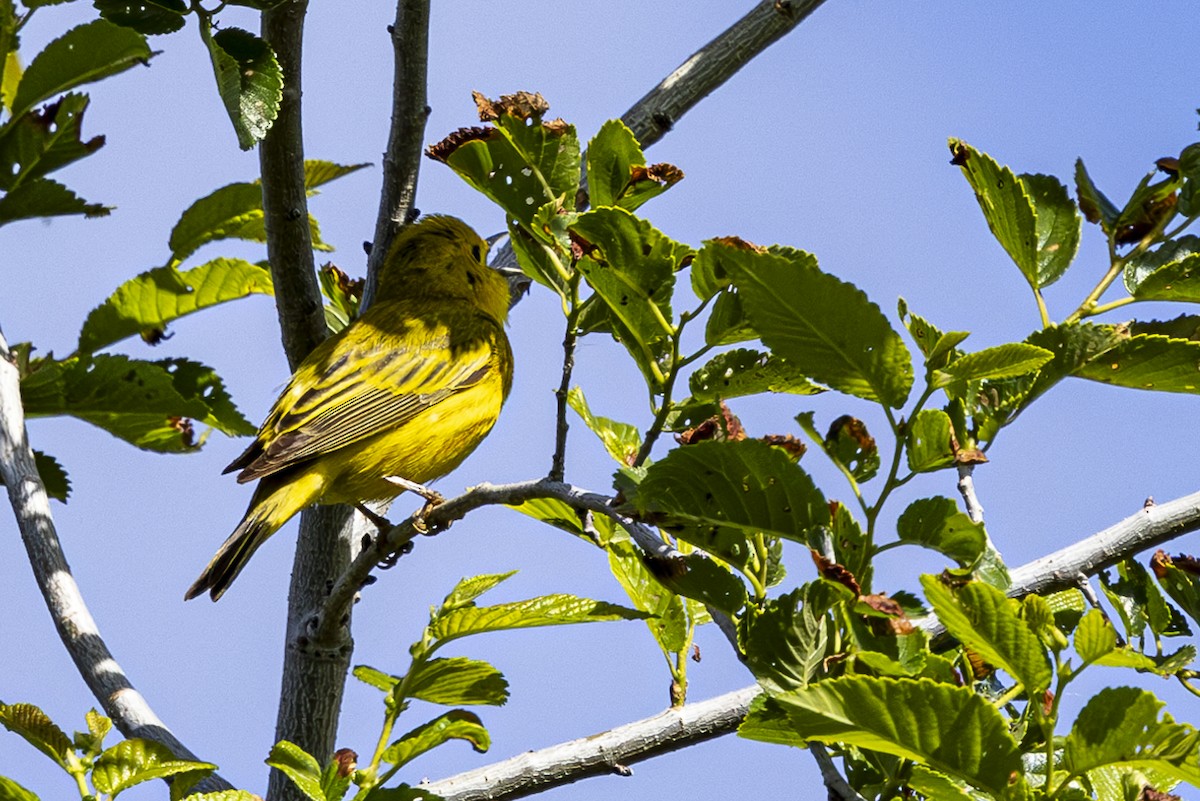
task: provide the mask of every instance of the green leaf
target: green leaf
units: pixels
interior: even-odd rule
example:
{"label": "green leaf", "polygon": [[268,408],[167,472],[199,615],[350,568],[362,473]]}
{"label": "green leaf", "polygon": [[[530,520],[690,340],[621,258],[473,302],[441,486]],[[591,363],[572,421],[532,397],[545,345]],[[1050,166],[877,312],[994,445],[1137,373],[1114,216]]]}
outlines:
{"label": "green leaf", "polygon": [[1114,239],[1117,244],[1129,244],[1139,241],[1159,224],[1165,225],[1177,212],[1176,193],[1181,183],[1179,176],[1170,176],[1155,183],[1150,183],[1158,174],[1158,170],[1152,170],[1143,177],[1120,213],[1114,224]]}
{"label": "green leaf", "polygon": [[93,4],[100,13],[103,18],[115,24],[149,35],[157,35],[169,33],[182,29],[185,23],[184,15],[189,11],[183,0],[144,0],[136,4],[123,0],[93,0]]}
{"label": "green leaf", "polygon": [[593,207],[618,206],[633,211],[649,199],[660,194],[683,178],[682,173],[669,165],[658,165],[647,170],[644,154],[632,131],[619,118],[606,121],[587,146],[588,193]]}
{"label": "green leaf", "polygon": [[399,678],[365,665],[358,665],[353,668],[352,675],[364,683],[382,691],[390,693],[400,682]]}
{"label": "green leaf", "polygon": [[472,607],[475,599],[515,575],[518,571],[514,570],[505,573],[493,574],[484,574],[460,580],[445,598],[440,609],[440,614],[462,608]]}
{"label": "green leaf", "polygon": [[951,138],[949,142],[954,164],[958,165],[974,191],[990,230],[1034,289],[1039,289],[1055,282],[1069,266],[1078,248],[1081,220],[1064,187],[1054,177],[1039,175],[1015,175],[1008,167],[999,165],[988,154],[978,151],[959,139]]}
{"label": "green leaf", "polygon": [[758,339],[758,334],[750,322],[741,297],[735,287],[720,291],[716,296],[712,310],[706,323],[705,341],[708,346],[728,345]]}
{"label": "green leaf", "polygon": [[515,505],[509,505],[509,508],[552,526],[586,539],[593,540],[584,526],[578,511],[566,502],[555,499],[534,499]]}
{"label": "green leaf", "polygon": [[71,93],[39,110],[32,110],[12,120],[0,130],[0,189],[9,191],[28,180],[39,178],[93,153],[104,145],[104,136],[97,136],[85,142],[81,137],[83,117],[89,102],[87,96]]}
{"label": "green leaf", "polygon": [[1131,295],[1135,294],[1141,283],[1149,276],[1161,268],[1174,263],[1188,260],[1191,256],[1200,252],[1200,236],[1186,235],[1163,243],[1158,248],[1138,253],[1130,253],[1123,275],[1124,284]]}
{"label": "green leaf", "polygon": [[876,443],[863,422],[849,415],[844,415],[834,420],[825,436],[821,440],[824,449],[831,459],[842,466],[859,482],[865,482],[877,475],[880,465],[880,457]]}
{"label": "green leaf", "polygon": [[1109,234],[1120,212],[1115,206],[1095,185],[1087,172],[1082,159],[1077,159],[1075,167],[1075,179],[1078,204],[1088,222],[1099,224],[1105,234]]}
{"label": "green leaf", "polygon": [[82,215],[88,218],[107,216],[112,208],[94,203],[89,203],[61,184],[46,178],[26,181],[0,198],[0,226],[16,220],[55,216]]}
{"label": "green leaf", "polygon": [[273,746],[267,759],[266,764],[281,771],[289,778],[299,791],[313,801],[326,801],[322,780],[321,766],[315,758],[298,746],[284,739]]}
{"label": "green leaf", "polygon": [[147,362],[114,355],[97,354],[76,356],[62,362],[52,362],[27,375],[22,381],[22,395],[29,417],[68,414],[87,421],[143,449],[166,452],[184,452],[198,448],[188,417],[230,434],[251,434],[255,429],[236,409],[215,373],[204,365],[180,359]]}
{"label": "green leaf", "polygon": [[1048,689],[1053,678],[1050,662],[1044,646],[1018,613],[1019,604],[994,587],[979,581],[973,581],[956,588],[947,587],[934,576],[922,575],[921,580],[927,599],[950,634],[977,653],[987,662],[1003,669],[1024,686],[1030,697]]}
{"label": "green leaf", "polygon": [[215,770],[217,765],[178,759],[168,747],[155,742],[142,739],[130,739],[121,742],[105,750],[97,759],[92,772],[92,781],[97,790],[115,798],[122,791],[143,782],[201,770]]}
{"label": "green leaf", "polygon": [[574,126],[559,120],[543,123],[542,116],[547,107],[519,109],[511,105],[494,116],[494,127],[461,129],[426,151],[429,156],[445,163],[470,185],[491,199],[536,236],[542,235],[533,223],[536,212],[547,203],[561,201],[567,210],[573,210],[580,177],[580,159],[579,144]]}
{"label": "green leaf", "polygon": [[12,118],[16,119],[36,104],[83,84],[96,81],[124,71],[138,64],[145,64],[153,55],[142,34],[101,19],[74,28],[50,43],[33,59],[22,77],[12,104]]}
{"label": "green leaf", "polygon": [[593,415],[580,388],[575,387],[568,391],[567,401],[571,408],[579,415],[590,430],[596,434],[611,457],[620,464],[628,466],[633,464],[641,448],[641,438],[639,430],[633,425],[616,421],[609,418]]}
{"label": "green leaf", "polygon": [[275,55],[269,44],[257,36],[240,28],[230,27],[204,37],[209,50],[220,95],[233,125],[241,148],[246,151],[264,138],[274,122],[282,100],[283,74]]}
{"label": "green leaf", "polygon": [[[63,466],[53,457],[35,449],[33,453],[36,467],[48,495],[52,498],[66,504],[72,486]],[[4,484],[0,480],[0,485]]]}
{"label": "green leaf", "polygon": [[508,699],[508,684],[501,672],[487,662],[463,657],[436,658],[419,664],[409,679],[407,690],[409,697],[444,705],[503,705]]}
{"label": "green leaf", "polygon": [[[1192,571],[1182,569],[1166,554],[1161,552],[1153,558],[1152,567],[1160,585],[1193,621],[1200,623],[1200,582],[1195,572],[1197,566],[1195,558],[1190,558]],[[1178,559],[1189,559],[1182,556]]]}
{"label": "green leaf", "polygon": [[879,309],[856,287],[819,270],[815,256],[801,251],[779,248],[768,251],[737,249],[724,246],[724,260],[755,330],[776,355],[786,358],[800,372],[839,391],[899,408],[907,399],[913,380],[911,359],[906,346]]}
{"label": "green leaf", "polygon": [[0,776],[0,801],[40,801],[37,795],[16,782],[3,776]]}
{"label": "green leaf", "polygon": [[1043,348],[1025,343],[1008,343],[980,351],[965,354],[934,373],[934,387],[943,387],[955,381],[973,381],[1015,378],[1037,371],[1055,357],[1052,352]]}
{"label": "green leaf", "polygon": [[728,351],[717,355],[695,371],[689,378],[689,386],[693,399],[701,401],[714,401],[766,392],[811,395],[825,391],[824,387],[814,384],[784,359],[767,353],[745,348]]}
{"label": "green leaf", "polygon": [[767,602],[760,612],[745,614],[739,633],[740,646],[746,665],[765,689],[772,693],[790,691],[807,685],[817,678],[830,649],[829,637],[833,625],[827,618],[828,610],[854,601],[853,594],[843,586],[820,579]]}
{"label": "green leaf", "polygon": [[774,744],[802,748],[807,746],[805,739],[797,734],[790,721],[786,709],[766,694],[760,694],[753,699],[746,715],[738,728],[738,735],[747,739]]}
{"label": "green leaf", "polygon": [[458,739],[468,741],[477,753],[485,753],[490,748],[490,736],[477,716],[464,710],[453,710],[409,732],[389,746],[382,754],[382,759],[392,765],[403,766],[422,754],[453,739]]}
{"label": "green leaf", "polygon": [[1099,609],[1093,608],[1082,617],[1074,635],[1074,647],[1081,659],[1086,663],[1095,662],[1117,648],[1118,638],[1116,630]]}
{"label": "green leaf", "polygon": [[10,731],[22,737],[32,746],[47,756],[65,770],[68,766],[68,760],[73,752],[71,741],[63,731],[39,708],[31,704],[22,703],[14,704],[0,704],[0,723]]}
{"label": "green leaf", "polygon": [[708,441],[675,449],[649,467],[631,500],[641,516],[667,528],[678,536],[736,565],[744,565],[750,554],[747,539],[758,532],[807,544],[806,533],[810,528],[830,525],[829,506],[806,472],[783,453],[759,440]]}
{"label": "green leaf", "polygon": [[524,228],[510,219],[508,226],[509,239],[519,267],[531,279],[555,291],[564,304],[568,303],[567,274],[569,267],[564,264],[567,259],[565,252],[561,252],[543,240],[533,236]]}
{"label": "green leaf", "polygon": [[626,540],[611,541],[607,546],[610,570],[621,585],[635,608],[647,614],[645,621],[661,650],[668,655],[679,653],[687,644],[688,621],[682,599],[657,580],[644,563],[642,555],[632,543]]}
{"label": "green leaf", "polygon": [[306,159],[304,163],[304,182],[306,190],[310,195],[317,194],[314,190],[322,185],[358,171],[372,166],[372,163],[364,162],[349,164],[341,164],[325,160]]}
{"label": "green leaf", "polygon": [[1010,776],[1021,773],[1020,753],[1017,744],[1008,732],[1006,719],[981,696],[969,689],[923,679],[915,680],[854,676],[821,681],[792,692],[774,695],[773,700],[786,710],[793,730],[804,739],[854,746],[913,760],[947,775],[960,779],[995,796],[1003,796],[1009,789]]}
{"label": "green leaf", "polygon": [[[266,235],[261,184],[255,183],[231,183],[196,201],[183,213],[171,232],[169,243],[172,253],[172,263],[177,265],[203,245],[215,241],[232,238],[256,242],[266,242]],[[334,249],[321,240],[319,225],[310,214],[309,224],[314,250],[329,252]]]}
{"label": "green leaf", "polygon": [[691,254],[691,249],[670,239],[645,221],[620,208],[599,208],[580,215],[571,227],[572,237],[584,249],[584,257],[579,260],[577,267],[607,308],[614,337],[624,345],[641,369],[651,386],[658,386],[662,378],[656,359],[666,353],[674,328],[670,303],[674,285],[674,274]]}
{"label": "green leaf", "polygon": [[942,368],[949,362],[963,355],[956,347],[969,336],[969,332],[961,331],[943,332],[923,317],[915,314],[910,314],[905,300],[901,297],[898,303],[898,314],[923,355],[925,359],[927,369],[934,370]]}
{"label": "green leaf", "polygon": [[565,594],[552,594],[526,600],[484,607],[462,606],[440,614],[427,629],[430,636],[442,644],[465,636],[495,631],[605,621],[643,619],[646,613],[608,603]]}
{"label": "green leaf", "polygon": [[1104,688],[1090,699],[1078,716],[1066,739],[1063,754],[1063,767],[1075,776],[1108,765],[1151,768],[1200,787],[1200,732],[1185,724],[1175,724],[1168,714],[1160,722],[1159,711],[1164,704],[1150,692],[1130,687]]}
{"label": "green leaf", "polygon": [[326,324],[332,334],[342,330],[359,315],[362,294],[365,283],[364,279],[352,279],[333,264],[329,262],[318,271],[318,278],[322,293],[330,302],[325,305]]}
{"label": "green leaf", "polygon": [[1200,362],[1200,342],[1170,338],[1159,335],[1134,335],[1120,342],[1097,358],[1083,365],[1075,374],[1080,377],[1118,386],[1140,389],[1195,394],[1200,393],[1200,372],[1196,369]]}
{"label": "green leaf", "polygon": [[932,801],[976,801],[976,796],[969,792],[963,784],[945,775],[929,769],[919,764],[914,764],[908,778],[907,785]]}
{"label": "green leaf", "polygon": [[140,334],[145,338],[160,337],[170,322],[196,311],[253,294],[273,294],[271,274],[262,267],[240,259],[219,258],[185,271],[179,271],[172,267],[155,268],[125,282],[102,304],[89,313],[80,333],[78,349],[87,352],[93,352],[134,334]]}
{"label": "green leaf", "polygon": [[1187,632],[1187,627],[1182,618],[1178,618],[1147,571],[1132,557],[1118,564],[1119,579],[1113,581],[1105,570],[1100,573],[1101,588],[1122,620],[1127,639],[1141,637],[1148,623],[1155,635],[1175,636]]}
{"label": "green leaf", "polygon": [[987,547],[987,538],[983,524],[973,522],[968,515],[960,511],[953,500],[940,496],[913,501],[897,519],[897,534],[900,541],[933,549],[955,560],[964,566],[974,564]]}
{"label": "green leaf", "polygon": [[941,410],[922,409],[908,424],[905,436],[905,452],[909,468],[914,472],[930,472],[955,465],[954,433],[950,417]]}

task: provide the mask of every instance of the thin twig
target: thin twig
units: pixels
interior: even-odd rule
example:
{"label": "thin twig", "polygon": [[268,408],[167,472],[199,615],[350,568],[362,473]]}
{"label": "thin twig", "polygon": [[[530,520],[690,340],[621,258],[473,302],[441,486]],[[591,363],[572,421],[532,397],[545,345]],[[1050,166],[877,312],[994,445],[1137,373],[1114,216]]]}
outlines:
{"label": "thin twig", "polygon": [[[145,698],[136,689],[107,646],[74,579],[59,540],[44,485],[37,471],[25,428],[17,368],[13,362],[4,336],[0,332],[0,481],[6,488],[35,578],[63,644],[90,690],[121,733],[128,738],[144,738],[164,745],[179,758],[192,761],[202,761],[182,744],[154,712]],[[214,774],[204,781],[203,792],[232,789],[232,785]]]}
{"label": "thin twig", "polygon": [[369,255],[366,285],[364,289],[362,308],[366,308],[373,297],[378,274],[396,233],[412,219],[425,129],[430,112],[427,95],[428,37],[430,10],[429,0],[398,0],[394,23],[389,27],[394,53],[393,97],[390,132],[382,163],[382,187],[374,237]]}
{"label": "thin twig", "polygon": [[967,513],[971,520],[976,523],[982,523],[984,519],[984,510],[976,494],[973,479],[974,464],[961,464],[957,466],[958,477],[957,488],[964,501]]}
{"label": "thin twig", "polygon": [[477,801],[520,798],[595,775],[631,775],[628,765],[731,732],[738,726],[753,699],[759,692],[758,687],[747,687],[716,698],[667,710],[655,716],[588,737],[520,755],[483,768],[467,772],[419,787],[450,801]]}
{"label": "thin twig", "polygon": [[679,552],[660,538],[645,524],[632,520],[618,511],[613,498],[549,479],[538,479],[504,485],[480,484],[435,506],[425,514],[411,516],[383,534],[375,545],[363,549],[337,580],[330,591],[318,619],[308,621],[305,629],[310,632],[313,644],[324,646],[327,637],[336,638],[339,622],[348,614],[357,593],[366,583],[379,562],[392,554],[403,552],[418,535],[442,530],[472,511],[485,506],[518,504],[535,499],[556,499],[571,505],[574,509],[603,514],[611,518],[628,531],[638,547],[655,559],[674,560],[680,557]]}
{"label": "thin twig", "polygon": [[571,282],[571,309],[567,316],[563,345],[563,357],[561,383],[555,393],[556,399],[556,439],[549,479],[556,481],[563,481],[565,476],[565,459],[569,424],[567,419],[568,396],[574,365],[574,357],[578,336],[577,327],[579,315],[579,279],[577,273]]}
{"label": "thin twig", "polygon": [[845,801],[866,801],[847,781],[837,769],[825,746],[821,743],[815,741],[808,744],[808,749],[816,761],[824,783],[829,793],[830,799],[839,798]]}

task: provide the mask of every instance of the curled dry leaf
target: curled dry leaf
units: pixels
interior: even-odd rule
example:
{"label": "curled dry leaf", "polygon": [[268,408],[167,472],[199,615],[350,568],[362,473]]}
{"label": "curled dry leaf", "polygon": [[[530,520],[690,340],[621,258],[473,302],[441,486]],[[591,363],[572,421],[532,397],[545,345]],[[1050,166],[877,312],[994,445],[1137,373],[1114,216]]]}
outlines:
{"label": "curled dry leaf", "polygon": [[810,549],[810,554],[817,569],[822,578],[841,584],[851,590],[855,596],[861,596],[861,587],[852,573],[843,566],[823,556],[814,549]]}
{"label": "curled dry leaf", "polygon": [[509,114],[524,119],[532,117],[541,118],[549,108],[549,104],[540,93],[533,93],[522,91],[507,95],[503,95],[497,100],[491,100],[478,91],[473,91],[472,96],[477,106],[480,120],[486,122],[494,121],[504,114]]}
{"label": "curled dry leaf", "polygon": [[425,153],[429,158],[446,163],[454,152],[466,143],[477,140],[487,141],[500,135],[496,128],[484,127],[465,127],[452,132],[440,141],[427,147]]}

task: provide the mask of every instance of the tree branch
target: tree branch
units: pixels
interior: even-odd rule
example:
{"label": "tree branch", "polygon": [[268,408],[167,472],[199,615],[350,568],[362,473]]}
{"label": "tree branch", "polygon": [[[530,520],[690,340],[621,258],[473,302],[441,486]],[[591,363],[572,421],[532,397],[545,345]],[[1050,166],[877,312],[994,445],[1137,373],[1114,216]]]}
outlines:
{"label": "tree branch", "polygon": [[596,775],[631,775],[628,765],[727,733],[736,728],[759,689],[754,685],[709,700],[667,710],[657,715],[595,735],[520,755],[486,767],[419,786],[449,801],[477,801],[519,798]]}
{"label": "tree branch", "polygon": [[[305,187],[301,105],[301,72],[303,27],[307,5],[306,0],[291,0],[262,12],[262,35],[275,51],[284,76],[283,98],[279,114],[259,149],[268,249],[284,348],[293,371],[327,333],[314,264]],[[348,612],[322,649],[313,646],[304,625],[321,605],[327,584],[344,569],[356,539],[347,521],[352,520],[346,507],[322,507],[302,512],[289,593],[287,623],[276,740],[289,740],[324,762],[333,752],[344,687],[352,650]],[[277,801],[306,798],[281,772],[270,772],[267,798]]]}
{"label": "tree branch", "polygon": [[[86,684],[117,728],[127,738],[144,738],[164,745],[180,759],[202,761],[177,739],[136,689],[107,646],[74,579],[59,540],[44,485],[38,473],[25,428],[18,373],[4,337],[0,332],[0,481],[6,488],[35,578],[60,637]],[[202,792],[233,789],[227,781],[214,774],[201,783]]]}
{"label": "tree branch", "polygon": [[412,218],[425,129],[430,111],[427,96],[428,37],[430,9],[428,0],[398,0],[395,21],[389,28],[395,50],[393,101],[390,132],[383,158],[383,180],[374,238],[369,255],[367,277],[363,298],[363,308],[367,307],[374,295],[378,272],[397,233]]}

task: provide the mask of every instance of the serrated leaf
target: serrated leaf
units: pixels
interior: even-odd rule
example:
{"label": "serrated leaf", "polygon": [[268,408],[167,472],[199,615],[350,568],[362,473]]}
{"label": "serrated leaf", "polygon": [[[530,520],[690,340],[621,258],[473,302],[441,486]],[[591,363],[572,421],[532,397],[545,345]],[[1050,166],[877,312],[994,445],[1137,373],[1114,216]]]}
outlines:
{"label": "serrated leaf", "polygon": [[622,586],[634,607],[648,614],[645,621],[661,650],[668,655],[678,653],[686,646],[688,623],[682,598],[665,587],[647,568],[640,553],[630,541],[611,541],[607,547],[610,571]]}
{"label": "serrated leaf", "polygon": [[744,738],[757,741],[800,748],[806,747],[806,740],[797,733],[792,725],[785,708],[765,694],[760,694],[753,699],[746,715],[738,727],[738,735]]}
{"label": "serrated leaf", "polygon": [[1179,568],[1171,558],[1160,552],[1153,557],[1152,566],[1159,584],[1166,592],[1192,620],[1200,623],[1200,583],[1196,574]]}
{"label": "serrated leaf", "polygon": [[897,519],[897,534],[900,541],[933,549],[965,565],[973,565],[987,548],[987,539],[983,524],[973,522],[968,515],[960,511],[953,500],[940,496],[913,501]]}
{"label": "serrated leaf", "polygon": [[112,208],[95,203],[90,203],[76,195],[73,191],[51,179],[41,178],[24,182],[17,188],[0,197],[0,226],[22,219],[72,215],[82,215],[89,218],[108,216]]}
{"label": "serrated leaf", "polygon": [[552,594],[526,600],[484,607],[464,606],[440,614],[427,629],[430,636],[442,644],[465,636],[495,631],[605,621],[643,619],[647,615],[639,611],[604,602],[566,594]]}
{"label": "serrated leaf", "polygon": [[947,587],[934,576],[922,575],[921,581],[927,599],[951,635],[978,654],[987,662],[1003,669],[1023,685],[1030,696],[1048,689],[1053,678],[1050,662],[1044,646],[1027,624],[1018,614],[1018,603],[994,587],[979,581],[973,581],[956,588]]}
{"label": "serrated leaf", "polygon": [[1194,252],[1181,258],[1166,263],[1142,276],[1130,293],[1138,300],[1161,300],[1185,302],[1200,302],[1200,252]]}
{"label": "serrated leaf", "polygon": [[583,242],[584,256],[576,265],[586,280],[606,306],[614,337],[624,345],[652,386],[657,386],[662,379],[657,359],[665,353],[674,328],[670,303],[674,285],[674,274],[691,254],[691,249],[668,238],[649,223],[620,208],[598,208],[580,215],[571,226],[572,237]]}
{"label": "serrated leaf", "polygon": [[955,138],[948,140],[954,163],[959,166],[975,194],[990,229],[1034,290],[1055,282],[1068,267],[1077,250],[1081,225],[1079,217],[1063,186],[1054,177],[1039,175],[1016,175],[1008,167],[1000,165],[988,155]]}
{"label": "serrated leaf", "polygon": [[90,312],[82,327],[78,347],[84,352],[93,352],[134,334],[161,333],[170,322],[199,310],[254,294],[274,294],[270,271],[242,259],[219,258],[185,271],[180,271],[172,267],[155,268],[125,282],[102,304]]}
{"label": "serrated leaf", "polygon": [[1106,235],[1110,232],[1120,212],[1110,200],[1095,186],[1084,165],[1082,159],[1077,159],[1075,167],[1075,180],[1078,205],[1088,222],[1099,224]]}
{"label": "serrated leaf", "polygon": [[[67,502],[71,488],[70,481],[64,468],[54,457],[35,449],[33,452],[36,468],[49,497],[64,503]],[[0,480],[0,486],[4,482]]]}
{"label": "serrated leaf", "polygon": [[905,452],[909,469],[915,472],[929,472],[952,466],[955,462],[955,455],[953,446],[954,434],[950,417],[941,410],[922,409],[909,421],[905,435]]}
{"label": "serrated leaf", "polygon": [[1126,289],[1132,295],[1136,293],[1139,286],[1146,278],[1158,270],[1173,263],[1187,260],[1192,256],[1200,253],[1200,237],[1192,235],[1185,235],[1163,243],[1158,248],[1130,255],[1123,273],[1123,278]]}
{"label": "serrated leaf", "polygon": [[485,753],[490,748],[490,736],[478,717],[472,713],[461,710],[453,710],[409,732],[388,747],[382,754],[382,760],[392,765],[401,766],[407,764],[420,755],[453,739],[458,739],[468,741],[477,753]]}
{"label": "serrated leaf", "polygon": [[419,664],[408,680],[407,691],[409,697],[444,705],[503,705],[508,699],[508,683],[500,671],[487,662],[463,657],[433,659]]}
{"label": "serrated leaf", "polygon": [[728,345],[757,339],[758,335],[747,315],[744,304],[735,286],[720,291],[717,295],[705,327],[705,343],[711,346]]}
{"label": "serrated leaf", "polygon": [[580,388],[575,387],[568,391],[567,401],[570,406],[581,418],[587,426],[601,441],[609,455],[621,465],[629,466],[634,463],[641,448],[641,438],[639,430],[635,426],[605,417],[593,415]]}
{"label": "serrated leaf", "polygon": [[1021,771],[1019,750],[1003,716],[979,695],[968,689],[921,679],[915,680],[853,676],[820,681],[793,692],[774,695],[772,699],[786,710],[794,732],[806,739],[855,746],[913,760],[947,775],[961,779],[997,797],[1009,791],[1011,777]]}
{"label": "serrated leaf", "polygon": [[630,500],[642,516],[665,527],[682,538],[736,565],[744,565],[750,554],[747,538],[759,533],[807,544],[807,529],[831,524],[828,504],[805,471],[777,449],[757,440],[708,441],[675,449],[651,466]]}
{"label": "serrated leaf", "polygon": [[100,427],[140,448],[165,452],[184,452],[198,447],[191,428],[190,419],[195,419],[230,434],[251,434],[255,429],[234,407],[220,380],[211,369],[197,363],[179,359],[147,362],[113,354],[80,355],[48,365],[26,376],[21,385],[27,414],[32,417],[60,414],[72,415]]}
{"label": "serrated leaf", "polygon": [[14,781],[3,776],[0,776],[0,801],[40,801],[39,797],[21,785]]}
{"label": "serrated leaf", "polygon": [[1196,394],[1200,392],[1200,342],[1170,338],[1159,335],[1135,335],[1123,340],[1097,358],[1080,367],[1076,374],[1080,377],[1118,386],[1139,389]]}
{"label": "serrated leaf", "polygon": [[977,797],[969,791],[962,783],[936,771],[931,770],[920,764],[914,764],[907,780],[907,785],[920,793],[930,801],[977,801]]}
{"label": "serrated leaf", "polygon": [[739,645],[746,665],[765,689],[772,693],[789,691],[805,686],[816,678],[829,651],[829,637],[832,627],[825,614],[832,608],[853,601],[853,595],[844,587],[821,579],[766,602],[760,612],[744,615],[739,632]]}
{"label": "serrated leaf", "polygon": [[718,354],[689,376],[689,386],[693,399],[701,401],[714,401],[766,392],[811,395],[824,392],[825,388],[813,383],[784,359],[761,351],[741,348]]}
{"label": "serrated leaf", "polygon": [[283,80],[282,70],[270,45],[258,36],[242,29],[232,27],[224,28],[204,37],[210,53],[219,92],[236,133],[239,145],[244,150],[248,150],[264,138],[274,122],[281,104]]}
{"label": "serrated leaf", "polygon": [[189,11],[183,0],[144,0],[136,4],[123,0],[93,0],[93,4],[100,13],[103,18],[115,24],[149,35],[159,35],[173,32],[182,29],[185,23],[184,15]]}
{"label": "serrated leaf", "polygon": [[935,372],[933,383],[935,387],[943,387],[955,381],[976,381],[1014,378],[1038,371],[1041,367],[1054,358],[1054,354],[1049,350],[1026,343],[1007,343],[1002,345],[963,355]]}
{"label": "serrated leaf", "polygon": [[1074,649],[1085,663],[1094,662],[1116,649],[1118,642],[1118,636],[1116,630],[1099,609],[1092,609],[1082,617],[1074,635]]}
{"label": "serrated leaf", "polygon": [[261,797],[249,791],[243,790],[226,790],[206,793],[199,793],[186,796],[182,801],[260,801]]}
{"label": "serrated leaf", "polygon": [[138,64],[145,64],[153,55],[143,35],[101,19],[73,28],[53,41],[35,56],[22,77],[12,104],[12,116],[15,120],[36,104],[85,83],[93,82],[124,71]]}
{"label": "serrated leaf", "polygon": [[648,200],[660,194],[682,178],[682,173],[677,170],[647,170],[644,154],[632,131],[620,119],[613,119],[605,122],[587,146],[587,161],[588,191],[593,207],[618,206],[633,211]]}
{"label": "serrated leaf", "polygon": [[22,737],[31,745],[65,769],[68,764],[68,757],[72,751],[71,741],[63,731],[39,708],[31,704],[20,703],[16,704],[0,704],[0,723],[10,731]]}
{"label": "serrated leaf", "polygon": [[166,746],[145,739],[130,739],[121,742],[105,750],[97,759],[92,772],[92,781],[97,790],[115,798],[122,791],[143,782],[201,770],[215,770],[217,765],[178,759]]}
{"label": "serrated leaf", "polygon": [[796,369],[816,381],[843,392],[898,408],[904,404],[912,385],[913,373],[910,355],[904,343],[875,304],[853,285],[819,270],[815,256],[797,250],[777,248],[770,251],[739,249],[723,246],[725,262],[754,329],[774,354],[786,358]]}
{"label": "serrated leaf", "polygon": [[909,311],[907,302],[901,297],[898,303],[899,316],[925,358],[927,370],[939,369],[949,362],[960,357],[962,353],[956,349],[970,334],[964,331],[952,331],[944,332],[923,317]]}
{"label": "serrated leaf", "polygon": [[304,185],[309,194],[313,194],[317,187],[358,171],[372,166],[372,164],[365,162],[350,164],[341,164],[325,160],[306,159],[304,163]]}
{"label": "serrated leaf", "polygon": [[701,553],[690,553],[674,559],[656,578],[666,587],[677,594],[720,610],[730,615],[739,615],[747,603],[748,593],[745,583],[727,567]]}
{"label": "serrated leaf", "polygon": [[461,579],[445,598],[439,612],[447,612],[472,605],[475,599],[515,575],[518,571],[514,570],[505,573],[491,574],[485,574]]}
{"label": "serrated leaf", "polygon": [[1175,724],[1168,714],[1160,721],[1158,712],[1164,704],[1150,692],[1130,687],[1104,688],[1090,700],[1080,712],[1065,741],[1063,755],[1063,766],[1075,776],[1105,765],[1146,766],[1165,773],[1176,779],[1200,786],[1200,732],[1185,724]]}
{"label": "serrated leaf", "polygon": [[[179,264],[203,245],[215,241],[232,238],[256,242],[267,242],[264,214],[262,207],[262,186],[256,182],[241,182],[227,185],[196,201],[183,213],[170,234],[169,243],[172,253],[172,264]],[[314,250],[327,252],[334,249],[322,241],[316,219],[310,215],[309,224]]]}
{"label": "serrated leaf", "polygon": [[323,787],[321,766],[315,758],[298,746],[284,739],[273,746],[268,757],[265,761],[267,765],[281,771],[290,779],[297,789],[313,801],[326,801]]}
{"label": "serrated leaf", "polygon": [[98,136],[86,141],[82,140],[82,121],[89,102],[86,95],[70,93],[39,110],[32,110],[8,122],[0,131],[0,189],[9,191],[27,181],[41,177],[97,151],[105,142],[104,136]]}

